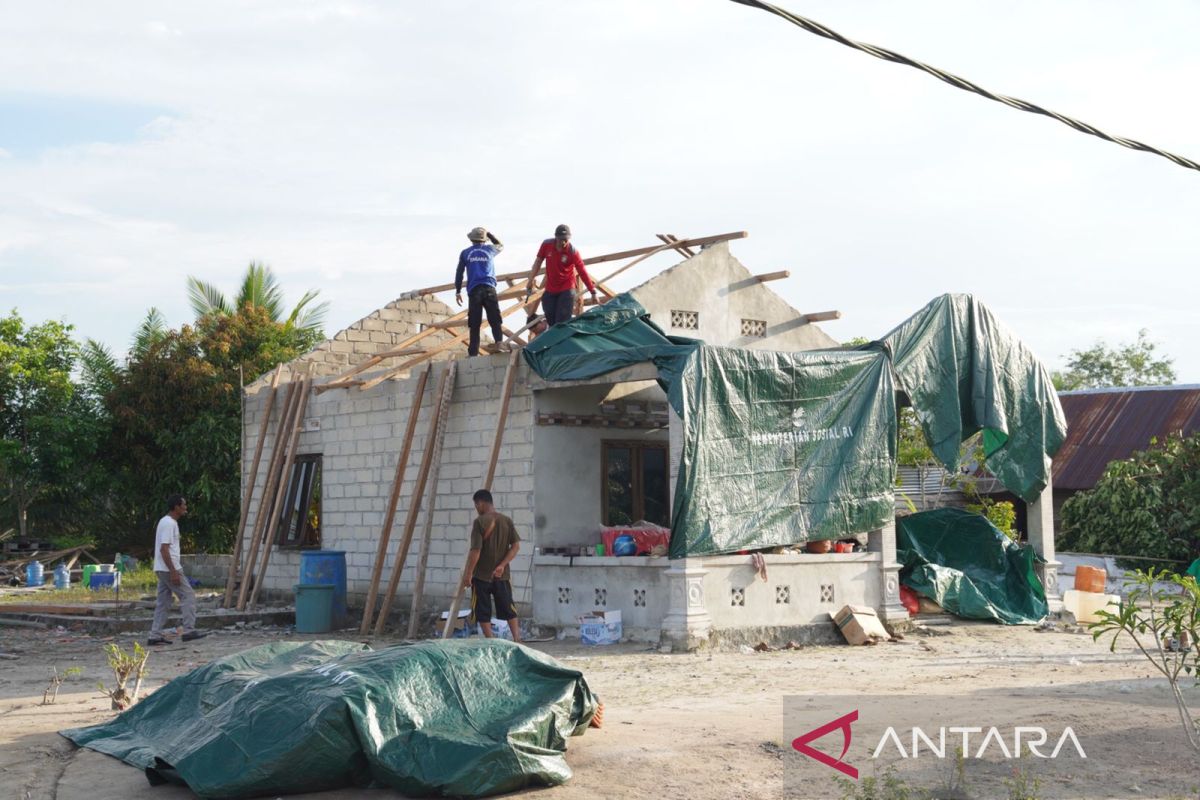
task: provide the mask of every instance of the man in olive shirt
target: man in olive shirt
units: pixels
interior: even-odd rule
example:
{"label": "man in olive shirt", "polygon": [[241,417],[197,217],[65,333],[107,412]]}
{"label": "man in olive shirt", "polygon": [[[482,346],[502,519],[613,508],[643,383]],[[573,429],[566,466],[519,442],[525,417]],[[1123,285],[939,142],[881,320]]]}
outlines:
{"label": "man in olive shirt", "polygon": [[465,586],[472,589],[474,615],[485,637],[494,638],[491,622],[493,615],[507,622],[515,642],[521,642],[517,612],[512,595],[509,565],[519,551],[519,537],[511,519],[495,510],[491,493],[482,488],[474,494],[473,499],[478,515],[471,532]]}

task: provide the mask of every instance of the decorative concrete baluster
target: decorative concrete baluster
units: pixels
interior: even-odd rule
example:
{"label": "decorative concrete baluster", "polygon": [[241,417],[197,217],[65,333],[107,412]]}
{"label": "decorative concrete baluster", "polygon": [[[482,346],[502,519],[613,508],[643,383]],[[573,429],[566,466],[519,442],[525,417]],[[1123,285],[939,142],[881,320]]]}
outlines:
{"label": "decorative concrete baluster", "polygon": [[894,517],[886,526],[868,533],[868,550],[881,554],[880,566],[881,596],[880,618],[885,622],[891,624],[908,621],[909,617],[908,611],[902,603],[900,597],[900,583],[899,578],[900,566],[896,558],[896,527]]}
{"label": "decorative concrete baluster", "polygon": [[1058,574],[1062,564],[1056,560],[1052,486],[1048,478],[1047,484],[1035,502],[1028,504],[1027,511],[1027,526],[1028,540],[1035,552],[1045,562],[1036,564],[1036,571],[1043,584],[1050,613],[1061,613],[1063,609],[1062,599],[1058,579]]}
{"label": "decorative concrete baluster", "polygon": [[709,634],[712,627],[712,620],[706,608],[704,578],[707,573],[699,559],[679,559],[665,571],[669,584],[669,610],[662,623],[662,639],[676,651],[694,650],[708,643]]}

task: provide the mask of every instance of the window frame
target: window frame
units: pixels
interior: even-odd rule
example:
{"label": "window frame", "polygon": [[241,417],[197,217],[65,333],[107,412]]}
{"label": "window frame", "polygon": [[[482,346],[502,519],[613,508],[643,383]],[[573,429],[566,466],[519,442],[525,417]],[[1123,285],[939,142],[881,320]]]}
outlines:
{"label": "window frame", "polygon": [[610,527],[608,483],[610,449],[628,449],[630,453],[630,467],[632,478],[632,484],[630,490],[633,502],[631,523],[646,519],[645,509],[644,463],[642,454],[644,450],[662,450],[666,488],[666,494],[664,501],[666,520],[661,523],[655,523],[669,528],[671,524],[670,448],[667,442],[615,439],[601,439],[601,468],[600,473],[601,495],[601,524]]}
{"label": "window frame", "polygon": [[[322,454],[318,453],[298,454],[293,461],[291,474],[281,508],[271,513],[277,514],[275,545],[281,549],[319,549],[321,545],[320,522],[315,530],[310,523],[308,511],[316,500],[319,521],[321,515],[323,484]],[[297,492],[300,492],[300,508],[305,510],[301,515],[299,527],[294,538],[290,538],[290,511],[296,507]],[[306,465],[315,465],[308,478],[304,480]]]}

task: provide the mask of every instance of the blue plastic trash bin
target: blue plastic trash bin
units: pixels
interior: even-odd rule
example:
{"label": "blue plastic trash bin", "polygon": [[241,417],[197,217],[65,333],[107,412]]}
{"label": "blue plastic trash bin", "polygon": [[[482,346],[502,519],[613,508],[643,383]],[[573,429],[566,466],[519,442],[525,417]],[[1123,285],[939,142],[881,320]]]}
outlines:
{"label": "blue plastic trash bin", "polygon": [[348,623],[347,604],[347,590],[346,557],[345,551],[335,550],[312,550],[301,552],[300,565],[300,585],[332,585],[334,589],[332,600],[331,625],[339,629]]}
{"label": "blue plastic trash bin", "polygon": [[335,586],[331,584],[311,585],[298,584],[294,586],[295,598],[295,630],[299,633],[326,633],[332,630],[332,603],[335,592]]}

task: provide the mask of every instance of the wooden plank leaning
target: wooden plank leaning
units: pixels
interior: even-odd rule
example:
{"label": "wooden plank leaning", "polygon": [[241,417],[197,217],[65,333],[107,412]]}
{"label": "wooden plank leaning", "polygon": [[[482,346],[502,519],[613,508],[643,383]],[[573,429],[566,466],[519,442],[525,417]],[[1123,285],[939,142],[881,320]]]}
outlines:
{"label": "wooden plank leaning", "polygon": [[286,458],[277,487],[274,507],[277,511],[271,514],[263,541],[263,553],[262,562],[249,604],[251,608],[256,605],[264,582],[275,539],[278,522],[282,515],[283,506],[286,501],[292,478],[292,469],[295,459],[299,436],[304,426],[304,416],[311,393],[312,381],[311,369],[302,380],[299,390],[300,395],[292,429]]}
{"label": "wooden plank leaning", "polygon": [[436,439],[434,445],[434,457],[425,506],[425,521],[411,604],[407,638],[412,639],[416,636],[427,568],[430,544],[432,539],[432,525],[436,507],[436,501],[445,436],[447,428],[454,382],[451,380],[444,395],[444,400],[439,407],[439,418]]}
{"label": "wooden plank leaning", "polygon": [[[505,426],[506,418],[519,361],[520,351],[514,351],[511,355],[507,368],[502,395],[497,417],[496,430],[493,440],[483,488],[490,490],[496,469]],[[448,638],[456,620],[466,582],[468,578],[467,571],[468,560],[465,558],[456,590],[442,634],[443,639]]]}
{"label": "wooden plank leaning", "polygon": [[427,443],[411,498],[401,541],[397,549],[392,574],[373,630],[376,635],[382,634],[407,558],[421,505],[421,501],[427,482],[435,449],[434,443],[437,436],[443,409],[449,405],[452,394],[458,365],[451,360],[439,381],[438,394],[438,404],[431,416]]}
{"label": "wooden plank leaning", "polygon": [[238,575],[241,571],[241,561],[246,522],[252,501],[262,454],[274,406],[283,365],[279,363],[274,373],[268,391],[263,418],[259,427],[259,432],[246,489],[243,497],[239,522],[235,538],[233,554],[222,606],[228,608],[231,602]]}
{"label": "wooden plank leaning", "polygon": [[279,475],[285,449],[285,438],[299,398],[297,376],[293,375],[288,387],[272,447],[272,453],[265,480],[264,491],[257,510],[254,526],[251,531],[245,564],[246,568],[240,575],[241,584],[236,605],[238,611],[244,610],[253,576],[253,568],[256,563],[266,519],[272,510],[268,499],[273,498]]}
{"label": "wooden plank leaning", "polygon": [[369,631],[378,592],[378,586],[387,553],[387,549],[393,525],[393,520],[397,507],[424,393],[432,368],[430,363],[419,377],[410,405],[410,413],[396,467],[379,539],[376,556],[360,629],[360,635],[365,635]]}

